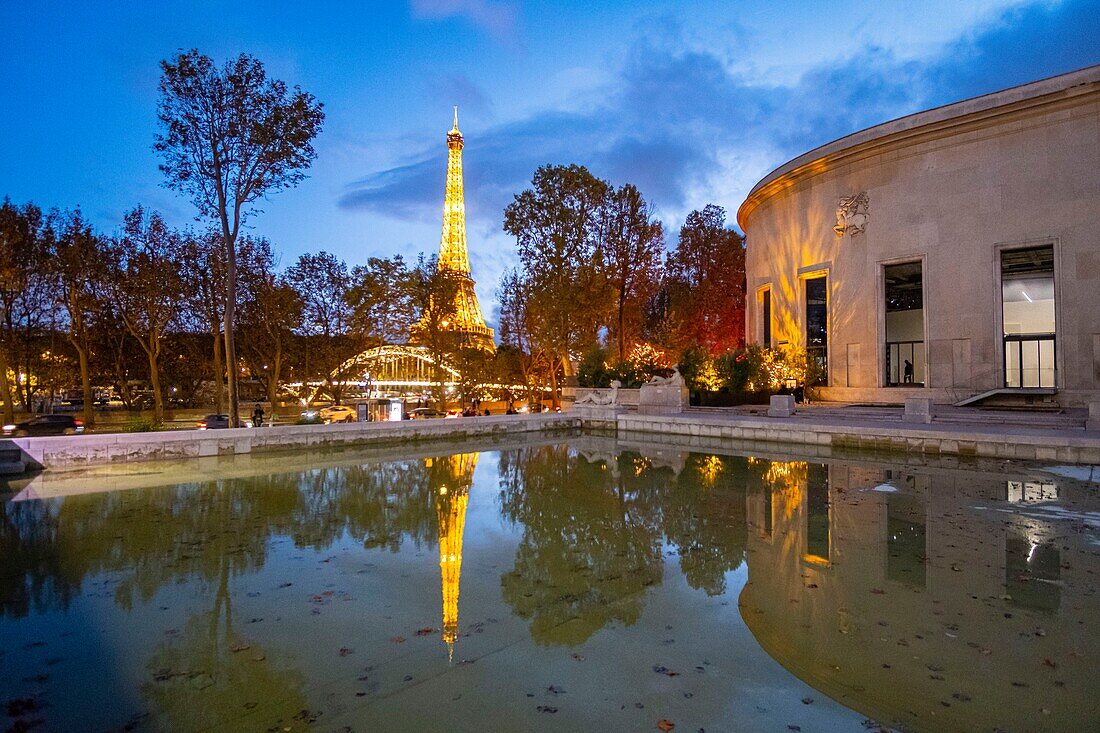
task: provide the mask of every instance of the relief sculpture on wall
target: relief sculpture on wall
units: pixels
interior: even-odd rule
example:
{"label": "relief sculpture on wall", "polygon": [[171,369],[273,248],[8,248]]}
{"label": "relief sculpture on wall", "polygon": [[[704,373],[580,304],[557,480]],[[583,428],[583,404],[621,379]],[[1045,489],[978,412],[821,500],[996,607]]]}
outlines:
{"label": "relief sculpture on wall", "polygon": [[849,233],[853,236],[864,232],[869,220],[869,198],[866,190],[858,193],[840,198],[836,214],[836,223],[834,230],[838,236],[842,237],[845,233]]}

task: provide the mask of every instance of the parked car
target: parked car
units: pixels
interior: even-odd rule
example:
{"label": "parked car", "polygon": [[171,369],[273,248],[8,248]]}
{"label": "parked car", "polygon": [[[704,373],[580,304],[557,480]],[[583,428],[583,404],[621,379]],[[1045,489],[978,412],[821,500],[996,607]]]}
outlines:
{"label": "parked car", "polygon": [[424,408],[417,408],[408,412],[409,416],[414,419],[423,419],[443,417],[443,414],[432,408],[422,407]]}
{"label": "parked car", "polygon": [[354,407],[343,405],[334,405],[320,410],[320,417],[325,424],[338,423],[353,423],[358,421],[357,411]]}
{"label": "parked car", "polygon": [[230,420],[228,414],[212,414],[206,416],[197,423],[197,428],[201,430],[212,429],[226,429],[230,427]]}
{"label": "parked car", "polygon": [[49,414],[37,416],[22,422],[3,426],[4,436],[17,437],[60,435],[70,435],[83,433],[84,429],[82,421],[70,415]]}

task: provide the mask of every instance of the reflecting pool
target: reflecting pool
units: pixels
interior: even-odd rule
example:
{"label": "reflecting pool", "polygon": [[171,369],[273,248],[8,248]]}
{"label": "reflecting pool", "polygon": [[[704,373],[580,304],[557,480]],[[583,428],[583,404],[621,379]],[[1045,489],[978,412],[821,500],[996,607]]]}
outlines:
{"label": "reflecting pool", "polygon": [[1100,728],[1100,638],[1096,626],[1100,572],[1100,469],[1044,470],[1019,464],[892,464],[889,459],[750,454],[727,445],[684,447],[581,435],[558,442],[400,447],[385,451],[215,459],[42,476],[7,486],[0,519],[0,730],[510,731],[515,730],[850,731],[1074,731]]}

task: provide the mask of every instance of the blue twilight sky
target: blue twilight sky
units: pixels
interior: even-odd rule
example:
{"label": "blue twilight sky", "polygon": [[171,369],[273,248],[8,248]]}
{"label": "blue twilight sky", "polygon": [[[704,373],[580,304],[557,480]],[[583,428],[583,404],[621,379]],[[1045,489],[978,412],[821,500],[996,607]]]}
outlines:
{"label": "blue twilight sky", "polygon": [[513,243],[501,232],[502,210],[540,164],[577,162],[617,184],[633,181],[654,204],[668,231],[670,246],[686,212],[712,202],[726,207],[730,218],[756,180],[791,157],[849,132],[915,111],[1100,62],[1100,0],[745,1],[691,0],[406,0],[343,3],[122,1],[0,2],[0,195],[49,207],[80,207],[102,230],[114,232],[125,210],[141,202],[184,227],[195,217],[188,201],[163,188],[153,152],[159,59],[195,47],[219,60],[244,50],[262,59],[272,74],[313,93],[325,104],[327,118],[308,181],[271,198],[252,222],[255,232],[272,239],[285,267],[304,251],[330,250],[353,264],[377,254],[432,252],[438,247],[451,104],[460,105],[471,260],[486,316],[495,321],[495,289],[503,270],[514,262]]}

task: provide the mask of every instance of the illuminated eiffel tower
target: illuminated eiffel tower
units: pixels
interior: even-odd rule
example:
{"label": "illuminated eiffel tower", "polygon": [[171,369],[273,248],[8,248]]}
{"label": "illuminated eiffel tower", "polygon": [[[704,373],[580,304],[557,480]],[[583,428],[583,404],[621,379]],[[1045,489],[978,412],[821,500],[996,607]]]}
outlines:
{"label": "illuminated eiffel tower", "polygon": [[438,261],[440,268],[449,270],[459,278],[459,287],[456,297],[455,312],[447,328],[457,334],[462,342],[470,346],[494,352],[493,329],[487,327],[474,289],[475,283],[471,276],[467,244],[462,161],[463,138],[458,128],[458,113],[455,107],[453,128],[447,133],[448,159],[440,250]]}
{"label": "illuminated eiffel tower", "polygon": [[439,527],[439,541],[442,599],[442,638],[447,646],[449,661],[453,660],[454,645],[458,638],[458,609],[464,528],[469,489],[473,481],[473,476],[479,453],[467,453],[427,461],[433,486],[438,485],[435,497],[436,510]]}

